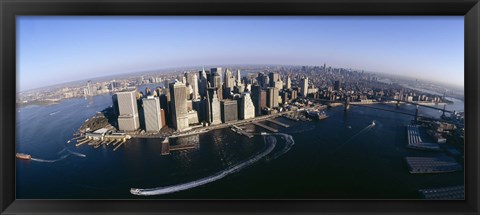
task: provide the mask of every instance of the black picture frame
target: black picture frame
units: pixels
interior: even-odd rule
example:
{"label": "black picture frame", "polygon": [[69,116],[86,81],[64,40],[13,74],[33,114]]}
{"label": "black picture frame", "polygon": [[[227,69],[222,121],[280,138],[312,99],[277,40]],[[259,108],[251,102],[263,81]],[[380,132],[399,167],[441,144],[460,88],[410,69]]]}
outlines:
{"label": "black picture frame", "polygon": [[[320,213],[337,214],[363,213],[420,214],[430,213],[435,214],[478,214],[479,194],[478,190],[479,174],[479,129],[480,119],[479,115],[480,91],[479,64],[480,42],[480,4],[478,0],[310,0],[291,0],[236,0],[232,1],[210,0],[161,0],[157,1],[113,0],[100,1],[80,0],[61,1],[55,0],[0,0],[1,37],[0,80],[1,84],[0,109],[0,208],[1,214],[138,214],[156,213],[173,214],[197,214],[230,213],[250,214],[255,213],[273,214],[286,213],[316,214]],[[465,17],[465,111],[466,115],[465,176],[465,200],[455,201],[433,201],[361,200],[284,200],[280,201],[266,200],[229,200],[225,201],[211,200],[15,200],[15,130],[16,54],[15,43],[16,33],[15,17],[19,15],[461,15]]]}

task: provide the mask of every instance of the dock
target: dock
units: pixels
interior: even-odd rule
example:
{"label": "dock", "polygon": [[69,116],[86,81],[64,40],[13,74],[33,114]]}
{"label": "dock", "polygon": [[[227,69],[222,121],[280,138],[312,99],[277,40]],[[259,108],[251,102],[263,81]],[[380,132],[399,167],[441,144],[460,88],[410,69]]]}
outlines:
{"label": "dock", "polygon": [[196,145],[191,145],[192,144],[188,145],[181,145],[169,146],[169,151],[175,151],[184,150],[193,149],[197,147]]}
{"label": "dock", "polygon": [[458,171],[462,170],[462,166],[454,159],[446,156],[440,157],[406,157],[405,160],[407,163],[410,173],[414,174],[421,173],[441,173]]}
{"label": "dock", "polygon": [[120,146],[126,142],[127,141],[122,141],[112,150],[115,151],[120,147]]}
{"label": "dock", "polygon": [[407,148],[426,150],[438,151],[440,150],[440,146],[438,144],[434,143],[423,142],[423,141],[420,136],[419,127],[418,125],[408,125],[407,128],[407,135],[408,141]]}
{"label": "dock", "polygon": [[277,121],[273,119],[267,119],[266,121],[276,124],[282,126],[286,128],[290,127],[291,126]]}
{"label": "dock", "polygon": [[274,128],[268,126],[257,122],[253,122],[251,123],[257,126],[261,127],[272,132],[278,132],[278,130]]}
{"label": "dock", "polygon": [[440,200],[457,199],[465,199],[465,187],[463,186],[455,186],[451,187],[445,187],[429,189],[420,189],[419,192],[424,199],[436,199]]}

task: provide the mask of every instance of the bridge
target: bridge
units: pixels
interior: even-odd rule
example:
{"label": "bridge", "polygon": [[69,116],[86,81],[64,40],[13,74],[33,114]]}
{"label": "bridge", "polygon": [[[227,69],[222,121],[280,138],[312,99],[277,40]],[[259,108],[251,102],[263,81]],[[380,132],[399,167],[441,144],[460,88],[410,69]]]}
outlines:
{"label": "bridge", "polygon": [[432,109],[439,110],[443,112],[443,116],[446,112],[450,113],[454,113],[454,111],[446,110],[444,105],[444,109],[426,105],[420,104],[415,102],[403,101],[396,99],[384,97],[373,97],[377,99],[386,100],[397,101],[397,104],[401,102],[406,103],[412,104],[417,106],[415,113],[411,113],[393,110],[375,107],[371,106],[367,106],[362,104],[354,104],[350,103],[347,99],[341,100],[335,100],[335,101],[323,99],[312,99],[315,101],[330,103],[343,103],[345,107],[344,108],[346,112],[352,105],[355,106],[359,107],[375,109],[385,111],[414,116],[416,121],[419,117],[421,117],[427,120],[444,122],[462,126],[464,126],[463,124],[455,122],[453,122],[449,120],[440,119],[429,117],[424,116],[419,116],[418,112],[419,112],[418,107],[420,106]]}

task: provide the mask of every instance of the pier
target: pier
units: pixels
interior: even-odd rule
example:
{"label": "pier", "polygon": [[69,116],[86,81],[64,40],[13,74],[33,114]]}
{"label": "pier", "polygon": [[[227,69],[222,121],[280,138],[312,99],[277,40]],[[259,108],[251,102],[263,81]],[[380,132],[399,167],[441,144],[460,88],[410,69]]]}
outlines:
{"label": "pier", "polygon": [[462,166],[452,158],[444,156],[442,157],[406,157],[405,160],[407,163],[410,173],[414,174],[421,173],[439,173],[459,171],[462,170]]}
{"label": "pier", "polygon": [[272,132],[276,132],[274,133],[278,132],[278,130],[274,128],[268,126],[257,122],[252,122],[252,124],[256,125]]}
{"label": "pier", "polygon": [[171,146],[169,147],[169,151],[175,151],[184,150],[193,149],[197,147],[198,146],[194,145],[190,144],[191,145],[179,145]]}
{"label": "pier", "polygon": [[426,199],[438,199],[442,200],[451,199],[464,199],[465,195],[465,187],[463,186],[455,186],[451,187],[445,187],[429,189],[420,189],[419,191],[423,198]]}
{"label": "pier", "polygon": [[282,126],[286,128],[290,127],[291,126],[277,121],[273,119],[267,119],[266,121],[276,124]]}
{"label": "pier", "polygon": [[168,155],[170,152],[170,145],[168,141],[164,141],[163,143],[162,141],[161,155]]}
{"label": "pier", "polygon": [[115,151],[122,145],[127,141],[122,141],[112,150]]}
{"label": "pier", "polygon": [[407,148],[426,150],[439,151],[440,149],[439,145],[435,143],[429,143],[425,142],[421,139],[418,125],[408,125],[407,128],[407,135],[408,141]]}

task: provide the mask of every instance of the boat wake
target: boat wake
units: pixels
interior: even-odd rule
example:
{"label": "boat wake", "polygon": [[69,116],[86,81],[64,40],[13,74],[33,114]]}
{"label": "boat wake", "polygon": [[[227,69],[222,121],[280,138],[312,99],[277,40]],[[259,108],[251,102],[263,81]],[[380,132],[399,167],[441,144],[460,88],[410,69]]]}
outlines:
{"label": "boat wake", "polygon": [[69,154],[65,154],[67,155],[64,155],[59,158],[54,160],[49,160],[45,159],[33,158],[33,157],[29,160],[40,162],[52,163],[60,161],[65,159],[69,156],[71,155]]}
{"label": "boat wake", "polygon": [[277,140],[274,135],[282,136],[286,140],[285,146],[282,150],[274,155],[272,159],[276,158],[288,152],[294,143],[293,139],[290,135],[277,133],[278,134],[269,134],[264,136],[266,147],[264,151],[240,163],[222,171],[216,173],[210,176],[186,183],[163,187],[151,188],[147,189],[131,188],[130,192],[135,195],[149,196],[152,195],[160,195],[182,191],[201,186],[221,179],[231,174],[238,172],[243,169],[257,162],[269,154],[275,149]]}
{"label": "boat wake", "polygon": [[275,153],[272,157],[269,157],[265,160],[269,161],[273,160],[287,153],[292,147],[295,143],[292,136],[287,134],[279,133],[275,133],[277,134],[269,134],[271,135],[275,135],[279,136],[285,141],[284,146],[279,152]]}
{"label": "boat wake", "polygon": [[353,140],[354,139],[361,134],[370,130],[375,126],[375,121],[371,121],[373,122],[367,126],[352,136],[347,140],[339,146],[338,147],[335,151],[337,151],[341,148],[346,144]]}
{"label": "boat wake", "polygon": [[83,154],[69,150],[68,148],[67,150],[68,152],[73,155],[80,157],[87,157],[85,156],[87,155]]}

